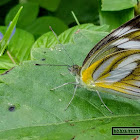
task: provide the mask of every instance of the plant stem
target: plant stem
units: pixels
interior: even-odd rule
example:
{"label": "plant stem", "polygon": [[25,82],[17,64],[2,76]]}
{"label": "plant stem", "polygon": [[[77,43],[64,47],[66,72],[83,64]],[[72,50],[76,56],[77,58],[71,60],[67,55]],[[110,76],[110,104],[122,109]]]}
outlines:
{"label": "plant stem", "polygon": [[9,57],[13,63],[14,64],[16,64],[15,60],[14,60],[9,51],[7,51],[7,53]]}
{"label": "plant stem", "polygon": [[77,25],[81,25],[80,24],[74,12],[72,10],[71,12],[77,24]]}

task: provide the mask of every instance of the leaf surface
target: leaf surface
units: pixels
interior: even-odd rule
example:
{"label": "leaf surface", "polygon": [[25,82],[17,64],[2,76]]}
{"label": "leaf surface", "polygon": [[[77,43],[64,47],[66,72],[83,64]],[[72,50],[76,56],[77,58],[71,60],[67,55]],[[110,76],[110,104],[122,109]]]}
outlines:
{"label": "leaf surface", "polygon": [[[69,85],[56,89],[58,90],[49,91],[53,88],[63,84],[67,82],[75,82],[75,78],[68,72],[67,67],[47,66],[39,66],[35,65],[36,63],[57,64],[71,64],[71,62],[63,48],[59,45],[54,48],[34,48],[32,51],[32,55],[36,61],[28,61],[23,64],[12,69],[9,73],[0,76],[0,82],[1,80],[0,89],[0,106],[1,104],[0,113],[1,111],[0,118],[1,118],[0,125],[0,137],[4,139],[21,139],[25,138],[40,139],[52,139],[56,140],[65,139],[79,139],[83,140],[102,139],[108,140],[115,139],[120,139],[127,140],[132,138],[135,136],[111,136],[111,128],[114,126],[140,126],[140,113],[139,102],[121,97],[112,95],[107,93],[101,93],[102,98],[107,106],[112,110],[114,114],[110,114],[102,104],[96,92],[90,91],[82,87],[79,87],[76,92],[74,99],[68,109],[65,112],[64,110],[71,98],[74,90],[74,85]],[[66,44],[65,48],[69,54],[72,58],[75,64],[81,65],[84,58],[89,51],[93,46],[93,42],[88,38],[84,37],[80,32],[74,36],[74,43]],[[9,111],[12,107],[15,108],[11,111]]]}

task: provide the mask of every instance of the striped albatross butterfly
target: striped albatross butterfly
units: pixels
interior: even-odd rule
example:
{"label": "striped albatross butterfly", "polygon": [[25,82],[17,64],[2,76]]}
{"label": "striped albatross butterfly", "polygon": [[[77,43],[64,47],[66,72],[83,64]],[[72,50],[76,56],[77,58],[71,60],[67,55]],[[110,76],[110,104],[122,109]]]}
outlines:
{"label": "striped albatross butterfly", "polygon": [[[73,96],[67,107],[68,107],[73,99],[76,92],[77,87],[79,84],[83,86],[89,90],[96,90],[102,102],[107,109],[111,112],[105,104],[100,96],[99,91],[106,91],[120,95],[130,98],[140,99],[140,16],[137,16],[131,20],[121,26],[109,34],[93,47],[86,57],[81,67],[77,65],[69,66],[68,67],[69,71],[76,77],[76,84]],[[66,83],[62,85],[55,88],[54,89],[68,84],[70,83]]]}

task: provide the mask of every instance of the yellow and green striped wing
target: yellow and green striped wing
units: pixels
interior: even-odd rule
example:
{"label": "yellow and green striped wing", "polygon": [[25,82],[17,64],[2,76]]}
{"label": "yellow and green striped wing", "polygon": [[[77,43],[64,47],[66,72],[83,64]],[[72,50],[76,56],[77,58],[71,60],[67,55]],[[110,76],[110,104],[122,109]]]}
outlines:
{"label": "yellow and green striped wing", "polygon": [[82,71],[82,74],[81,74],[83,82],[86,83],[87,87],[93,88],[94,87],[99,87],[116,91],[122,93],[124,93],[133,96],[140,97],[140,50],[127,50],[129,51],[124,51],[117,53],[111,54],[104,58],[99,60],[94,63],[88,68],[86,70]]}

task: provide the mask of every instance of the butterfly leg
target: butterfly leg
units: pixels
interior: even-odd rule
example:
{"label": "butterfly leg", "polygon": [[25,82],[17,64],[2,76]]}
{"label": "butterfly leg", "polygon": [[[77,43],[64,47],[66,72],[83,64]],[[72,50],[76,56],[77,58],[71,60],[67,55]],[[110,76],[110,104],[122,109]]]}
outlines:
{"label": "butterfly leg", "polygon": [[74,96],[75,96],[78,85],[77,83],[75,86],[73,95],[66,108],[65,107],[65,112],[69,106],[74,98]]}
{"label": "butterfly leg", "polygon": [[97,93],[101,101],[107,110],[112,114],[114,113],[105,105],[105,104],[100,95],[98,90],[96,90]]}
{"label": "butterfly leg", "polygon": [[60,75],[64,76],[69,74],[69,72],[65,73],[60,73]]}
{"label": "butterfly leg", "polygon": [[78,83],[67,82],[69,83],[65,83],[57,87],[50,89],[52,91],[59,88],[69,84],[74,84],[74,85]]}

